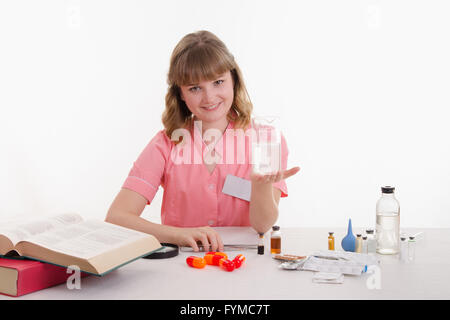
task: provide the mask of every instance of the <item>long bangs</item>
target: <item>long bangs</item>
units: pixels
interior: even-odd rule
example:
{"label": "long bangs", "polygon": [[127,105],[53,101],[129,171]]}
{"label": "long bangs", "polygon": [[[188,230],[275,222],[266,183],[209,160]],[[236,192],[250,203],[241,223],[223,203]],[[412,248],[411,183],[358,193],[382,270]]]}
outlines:
{"label": "long bangs", "polygon": [[181,54],[174,68],[173,80],[176,84],[185,86],[195,84],[197,84],[202,81],[214,80],[226,72],[234,68],[232,61],[230,61],[227,55],[223,54],[223,49],[208,45],[198,45],[193,47]]}

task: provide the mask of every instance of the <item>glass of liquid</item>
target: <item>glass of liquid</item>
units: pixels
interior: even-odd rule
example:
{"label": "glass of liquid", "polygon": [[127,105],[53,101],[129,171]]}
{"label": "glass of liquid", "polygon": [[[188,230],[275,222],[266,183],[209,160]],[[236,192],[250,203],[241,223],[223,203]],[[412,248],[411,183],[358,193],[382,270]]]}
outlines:
{"label": "glass of liquid", "polygon": [[252,120],[252,126],[251,130],[252,138],[252,157],[251,157],[253,172],[262,175],[275,173],[281,170],[281,133],[279,129],[279,118],[275,116],[267,116],[263,117],[254,117]]}

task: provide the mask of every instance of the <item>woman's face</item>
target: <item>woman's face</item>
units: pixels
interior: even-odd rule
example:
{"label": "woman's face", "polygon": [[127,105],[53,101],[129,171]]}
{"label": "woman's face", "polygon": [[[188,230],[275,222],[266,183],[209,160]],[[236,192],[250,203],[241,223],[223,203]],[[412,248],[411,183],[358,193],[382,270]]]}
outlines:
{"label": "woman's face", "polygon": [[181,90],[181,98],[186,104],[190,111],[194,114],[197,119],[207,123],[216,123],[221,121],[225,121],[234,99],[233,82],[230,70],[228,71],[216,79],[209,81],[203,81],[199,83],[185,86],[180,86]]}

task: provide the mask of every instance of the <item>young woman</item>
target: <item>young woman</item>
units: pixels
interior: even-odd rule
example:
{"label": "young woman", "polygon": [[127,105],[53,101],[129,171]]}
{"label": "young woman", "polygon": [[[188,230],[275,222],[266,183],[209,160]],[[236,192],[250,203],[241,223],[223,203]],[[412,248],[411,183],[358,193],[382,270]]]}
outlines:
{"label": "young woman", "polygon": [[[165,129],[158,132],[144,149],[134,164],[120,191],[114,200],[107,214],[106,221],[154,235],[159,241],[190,246],[198,252],[198,243],[202,244],[205,250],[223,250],[223,243],[218,233],[211,226],[252,226],[257,232],[266,233],[278,218],[278,205],[280,197],[288,196],[285,180],[299,171],[298,166],[286,171],[288,151],[285,140],[281,139],[281,170],[271,174],[257,174],[253,172],[248,150],[248,136],[243,144],[236,132],[252,128],[251,114],[252,106],[246,90],[241,72],[232,55],[221,40],[209,31],[197,31],[182,38],[172,53],[168,75],[168,91],[166,95],[166,107],[161,118]],[[251,181],[250,200],[221,192],[228,175]],[[150,204],[160,185],[164,188],[161,212],[161,224],[157,224],[140,217],[146,205]]]}

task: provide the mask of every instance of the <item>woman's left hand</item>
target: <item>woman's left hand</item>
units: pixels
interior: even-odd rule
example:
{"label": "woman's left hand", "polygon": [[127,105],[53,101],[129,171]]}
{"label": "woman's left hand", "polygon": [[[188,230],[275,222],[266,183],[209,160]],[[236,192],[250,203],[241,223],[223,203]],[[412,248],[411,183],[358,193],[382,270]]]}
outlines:
{"label": "woman's left hand", "polygon": [[294,175],[300,171],[300,167],[294,167],[288,170],[280,171],[270,174],[265,174],[263,175],[252,172],[250,175],[250,180],[251,178],[252,183],[261,184],[275,183],[288,178]]}

